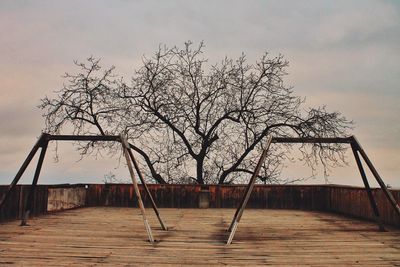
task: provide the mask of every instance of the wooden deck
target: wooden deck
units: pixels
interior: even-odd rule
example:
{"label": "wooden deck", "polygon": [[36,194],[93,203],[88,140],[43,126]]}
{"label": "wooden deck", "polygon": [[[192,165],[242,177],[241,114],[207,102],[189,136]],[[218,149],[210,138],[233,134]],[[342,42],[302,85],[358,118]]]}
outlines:
{"label": "wooden deck", "polygon": [[145,229],[138,209],[130,208],[98,208],[84,208],[57,213],[32,219],[28,227],[20,227],[16,221],[0,224],[0,265],[9,265],[13,264],[26,266],[47,265],[57,266],[84,265],[129,265],[133,266],[156,265],[279,265],[346,266],[351,265],[400,266],[400,231],[393,229],[388,232],[379,232],[374,224],[325,213],[287,210],[246,210],[231,246],[224,245],[227,236],[226,229],[234,213],[234,209],[160,209],[161,214],[170,229],[167,233],[161,230],[151,209],[147,209],[154,236],[158,241],[154,246],[147,241]]}

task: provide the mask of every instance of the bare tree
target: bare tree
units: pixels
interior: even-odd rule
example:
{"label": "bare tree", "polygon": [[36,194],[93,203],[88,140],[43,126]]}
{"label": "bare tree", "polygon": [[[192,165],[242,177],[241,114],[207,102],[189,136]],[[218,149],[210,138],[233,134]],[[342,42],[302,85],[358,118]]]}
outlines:
{"label": "bare tree", "polygon": [[[208,183],[227,183],[242,182],[251,175],[260,153],[269,135],[285,137],[295,136],[306,137],[335,137],[344,135],[352,123],[337,112],[329,112],[323,107],[303,109],[304,100],[293,94],[293,89],[284,85],[283,81],[288,63],[282,56],[272,57],[265,53],[256,64],[247,64],[245,54],[236,59],[226,58],[219,63],[209,66],[203,56],[203,43],[194,48],[191,42],[187,42],[184,49],[160,47],[153,57],[143,59],[143,66],[134,73],[130,86],[117,79],[110,80],[112,68],[106,71],[107,75],[100,76],[87,86],[85,82],[76,84],[75,77],[90,77],[92,67],[87,67],[83,64],[78,64],[86,75],[67,76],[70,80],[69,85],[64,87],[56,99],[44,99],[41,107],[46,109],[47,130],[58,131],[65,122],[72,122],[75,131],[81,132],[96,128],[100,134],[121,131],[126,132],[135,145],[135,150],[140,153],[156,181]],[[325,168],[343,162],[344,148],[340,145],[317,144],[312,146],[302,146],[300,150],[306,163],[313,168],[318,163],[322,163]],[[272,150],[259,178],[263,181],[280,181],[279,175],[283,160],[287,157],[288,146],[282,146]],[[99,100],[99,105],[94,108],[86,104],[82,105],[83,96],[77,97],[81,101],[69,103],[64,95],[67,91],[76,96],[83,83],[86,87],[83,95],[91,95],[101,80],[101,94],[92,98]],[[93,64],[98,67],[98,60],[88,59]],[[80,110],[74,113],[70,110]]]}
{"label": "bare tree", "polygon": [[[82,63],[74,62],[79,69],[77,74],[66,73],[63,77],[66,81],[62,89],[55,92],[57,96],[53,98],[46,97],[42,99],[39,108],[44,109],[45,124],[45,131],[51,133],[57,134],[65,128],[72,129],[72,134],[95,134],[99,135],[114,134],[116,135],[125,129],[124,122],[121,118],[125,111],[125,107],[122,108],[116,96],[119,89],[124,86],[121,79],[119,79],[113,74],[114,68],[113,66],[104,70],[99,64],[100,60],[89,56],[86,63]],[[77,146],[82,156],[87,155],[104,150],[115,152],[116,148],[114,142],[91,142],[79,143],[78,141]],[[130,144],[133,149],[142,156],[142,158],[148,165],[151,177],[158,183],[166,183],[159,173],[154,169],[153,164],[146,152],[134,145]]]}

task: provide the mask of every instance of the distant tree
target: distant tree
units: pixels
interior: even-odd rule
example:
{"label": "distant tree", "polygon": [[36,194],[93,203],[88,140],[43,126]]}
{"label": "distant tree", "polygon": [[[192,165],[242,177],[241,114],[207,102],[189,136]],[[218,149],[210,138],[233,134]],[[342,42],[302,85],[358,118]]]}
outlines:
{"label": "distant tree", "polygon": [[[284,137],[335,137],[345,135],[352,123],[338,112],[329,112],[323,107],[305,109],[303,99],[293,94],[293,88],[284,85],[283,81],[288,63],[282,56],[271,57],[266,53],[254,64],[247,64],[245,54],[236,59],[226,58],[219,63],[209,66],[203,56],[203,43],[194,48],[191,42],[187,42],[183,49],[162,47],[150,58],[143,58],[143,66],[134,73],[129,85],[112,74],[114,67],[109,68],[102,72],[98,60],[89,57],[88,64],[76,63],[81,69],[80,73],[72,75],[66,74],[67,84],[60,90],[55,98],[44,98],[40,107],[45,110],[46,131],[59,132],[64,125],[71,124],[74,133],[114,134],[125,132],[133,145],[133,149],[140,154],[149,171],[148,176],[161,183],[231,183],[244,182],[253,172],[255,165],[269,135]],[[339,144],[315,144],[300,146],[301,157],[312,169],[320,162],[327,171],[330,167],[344,162],[344,148]],[[289,145],[274,145],[259,177],[261,181],[270,183],[283,181],[279,176],[283,161],[287,157]],[[89,154],[100,148],[113,149],[102,144],[92,144],[78,147],[83,155]]]}
{"label": "distant tree", "polygon": [[127,184],[132,182],[129,180],[121,179],[117,178],[115,174],[111,172],[110,172],[106,174],[105,174],[103,179],[103,183],[106,184]]}

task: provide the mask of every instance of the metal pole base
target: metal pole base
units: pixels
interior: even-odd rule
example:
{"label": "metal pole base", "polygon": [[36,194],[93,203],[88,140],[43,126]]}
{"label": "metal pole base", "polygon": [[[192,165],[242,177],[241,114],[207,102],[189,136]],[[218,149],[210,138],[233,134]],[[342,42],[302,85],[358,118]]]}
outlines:
{"label": "metal pole base", "polygon": [[226,244],[229,245],[231,244],[237,228],[238,224],[238,223],[239,222],[235,221],[232,227],[232,229],[230,233],[229,237]]}

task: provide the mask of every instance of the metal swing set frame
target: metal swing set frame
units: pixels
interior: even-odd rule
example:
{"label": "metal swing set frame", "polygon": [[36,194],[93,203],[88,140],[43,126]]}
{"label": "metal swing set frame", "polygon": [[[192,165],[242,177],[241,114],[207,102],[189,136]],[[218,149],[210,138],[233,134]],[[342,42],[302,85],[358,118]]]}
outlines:
{"label": "metal swing set frame", "polygon": [[27,200],[25,204],[22,218],[21,225],[27,225],[27,221],[32,210],[35,191],[38,181],[48,145],[49,141],[89,141],[94,142],[98,141],[117,142],[121,143],[123,152],[125,157],[131,178],[134,187],[135,193],[144,223],[148,238],[151,243],[155,242],[150,225],[147,219],[144,206],[139,189],[138,184],[133,167],[135,168],[138,176],[143,186],[145,192],[149,198],[153,209],[163,230],[168,230],[161,217],[155,202],[149,190],[135,158],[131,150],[131,146],[128,142],[126,137],[122,134],[118,136],[110,135],[99,136],[89,135],[51,135],[43,132],[25,160],[5,193],[0,200],[0,208],[2,207],[8,198],[11,192],[16,186],[18,182],[33,158],[39,149],[40,147],[41,150]]}
{"label": "metal swing set frame", "polygon": [[[161,217],[155,202],[149,190],[135,158],[131,150],[131,146],[124,135],[106,135],[102,136],[94,135],[54,135],[42,133],[38,140],[31,150],[5,193],[0,200],[0,208],[4,205],[10,195],[11,191],[15,188],[21,177],[40,148],[41,150],[32,182],[24,208],[21,225],[26,225],[33,208],[33,203],[36,186],[38,181],[48,145],[49,141],[89,141],[93,142],[100,141],[108,141],[121,143],[122,147],[134,188],[138,203],[144,223],[148,238],[151,243],[155,242],[145,211],[134,170],[135,167],[138,176],[143,186],[145,192],[149,198],[153,209],[163,230],[168,230]],[[228,229],[229,236],[226,242],[227,245],[231,244],[247,203],[251,194],[262,165],[265,160],[272,143],[308,143],[313,144],[332,143],[349,144],[351,148],[367,193],[374,217],[380,231],[385,231],[384,225],[380,216],[378,207],[368,181],[361,159],[362,158],[368,167],[396,213],[400,216],[400,207],[380,176],[358,141],[354,136],[346,137],[328,138],[274,137],[271,136],[267,141],[266,146],[262,153],[246,188],[245,192]]]}
{"label": "metal swing set frame", "polygon": [[358,141],[355,136],[334,138],[323,138],[281,137],[270,137],[267,141],[265,149],[264,149],[251,178],[250,179],[242,199],[236,211],[228,229],[229,235],[227,241],[227,245],[231,244],[239,223],[256,181],[258,175],[268,153],[268,151],[272,143],[299,143],[303,144],[307,143],[314,144],[330,143],[343,144],[348,144],[350,145],[356,162],[369,199],[370,205],[372,209],[374,218],[378,226],[380,231],[386,231],[379,213],[379,210],[372,192],[361,160],[360,155],[372,173],[387,199],[391,204],[394,210],[400,218],[400,208],[392,194],[387,187],[372,163]]}

